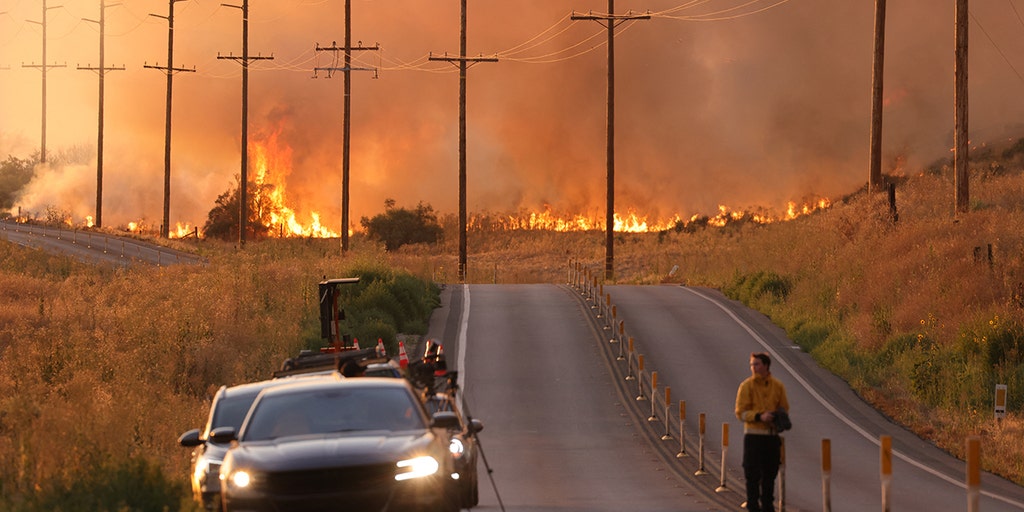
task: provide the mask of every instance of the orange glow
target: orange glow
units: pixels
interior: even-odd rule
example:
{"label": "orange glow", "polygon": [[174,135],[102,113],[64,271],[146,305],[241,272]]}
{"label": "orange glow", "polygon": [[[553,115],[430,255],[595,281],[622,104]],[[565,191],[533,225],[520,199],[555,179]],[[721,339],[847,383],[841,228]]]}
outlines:
{"label": "orange glow", "polygon": [[202,237],[202,232],[188,223],[184,223],[178,222],[175,228],[169,231],[169,238],[183,238],[194,235],[198,237]]}
{"label": "orange glow", "polygon": [[310,211],[310,220],[305,224],[299,221],[294,210],[288,206],[286,191],[286,180],[291,171],[292,149],[278,140],[279,130],[275,130],[264,139],[251,142],[249,147],[254,173],[254,185],[251,201],[255,212],[272,237],[302,237],[325,238],[339,237],[340,235],[321,224],[319,213]]}
{"label": "orange glow", "polygon": [[[820,198],[815,200],[799,204],[793,201],[788,202],[786,211],[781,217],[775,217],[767,213],[735,210],[725,205],[719,205],[717,214],[711,217],[700,214],[695,214],[685,218],[678,213],[667,219],[654,219],[631,210],[625,214],[614,213],[614,231],[626,233],[643,233],[667,231],[693,225],[704,225],[721,228],[733,223],[746,222],[757,224],[768,224],[773,222],[793,220],[830,207],[832,202],[826,198]],[[578,214],[560,215],[552,211],[550,207],[546,207],[541,211],[527,212],[495,218],[481,217],[470,220],[470,228],[481,230],[545,230],[562,232],[577,231],[604,231],[606,221],[602,215],[588,215]]]}
{"label": "orange glow", "polygon": [[807,215],[817,210],[828,209],[831,205],[830,199],[822,198],[812,203],[806,203],[799,205],[791,201],[788,203],[786,216],[784,220],[791,220],[804,215]]}

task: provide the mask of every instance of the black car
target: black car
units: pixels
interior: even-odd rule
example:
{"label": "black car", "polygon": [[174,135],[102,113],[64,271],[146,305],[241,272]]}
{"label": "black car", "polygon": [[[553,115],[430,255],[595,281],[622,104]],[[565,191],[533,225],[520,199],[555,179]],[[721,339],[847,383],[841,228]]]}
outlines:
{"label": "black car", "polygon": [[424,401],[428,412],[432,414],[442,411],[448,411],[454,413],[458,418],[458,425],[450,429],[450,441],[449,450],[454,460],[455,466],[455,472],[453,476],[458,482],[461,506],[465,508],[475,507],[479,501],[477,468],[480,450],[476,435],[483,429],[483,423],[477,419],[466,420],[457,404],[454,396],[446,393],[436,393],[426,397]]}
{"label": "black car", "polygon": [[449,451],[448,429],[458,427],[458,417],[452,412],[439,412],[430,417],[409,383],[403,379],[371,377],[347,379],[339,377],[335,379],[312,379],[267,389],[259,394],[239,432],[230,427],[214,430],[210,436],[217,441],[233,441],[220,470],[222,503],[226,511],[337,510],[456,512],[459,508],[458,488],[452,476],[454,463]]}
{"label": "black car", "polygon": [[209,436],[214,429],[226,427],[240,428],[253,402],[261,391],[269,387],[294,382],[292,379],[275,379],[229,387],[223,385],[217,392],[211,405],[207,422],[203,428],[190,430],[182,434],[177,441],[181,446],[193,448],[190,480],[195,500],[202,505],[205,510],[220,510],[220,490],[219,469],[229,445],[210,441]]}

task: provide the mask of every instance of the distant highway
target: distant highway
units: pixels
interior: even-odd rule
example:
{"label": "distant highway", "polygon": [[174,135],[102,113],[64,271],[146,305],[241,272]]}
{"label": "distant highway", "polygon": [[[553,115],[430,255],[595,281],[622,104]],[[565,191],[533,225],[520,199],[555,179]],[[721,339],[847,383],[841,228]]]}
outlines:
{"label": "distant highway", "polygon": [[129,237],[123,237],[87,230],[72,229],[6,221],[0,221],[0,239],[28,247],[38,248],[47,252],[62,254],[90,263],[106,263],[124,266],[141,263],[162,266],[176,264],[202,264],[205,260],[198,256]]}
{"label": "distant highway", "polygon": [[[676,459],[679,439],[662,440],[657,431],[666,427],[663,421],[647,422],[651,401],[636,401],[636,381],[622,381],[613,369],[621,363],[607,353],[608,335],[593,318],[593,308],[570,286],[542,285],[453,285],[444,290],[442,307],[434,311],[427,337],[443,342],[450,369],[458,370],[469,412],[486,423],[481,438],[494,481],[493,487],[481,463],[479,511],[558,512],[739,510],[743,500],[742,425],[732,413],[737,385],[749,374],[749,353],[766,350],[775,356],[771,371],[787,385],[795,428],[786,433],[786,512],[823,510],[821,439],[828,438],[832,445],[831,511],[882,510],[879,435],[892,436],[893,456],[890,502],[892,512],[967,510],[965,464],[888,420],[860,399],[843,381],[819,367],[766,318],[710,289],[675,286],[604,286],[650,371],[658,371],[660,389],[671,386],[673,401],[686,400],[687,458]],[[1024,511],[1024,488],[991,474],[983,474],[979,511]],[[706,475],[695,476],[699,413],[707,413]],[[723,423],[731,426],[730,446],[726,453],[726,489],[716,493],[722,471]]]}

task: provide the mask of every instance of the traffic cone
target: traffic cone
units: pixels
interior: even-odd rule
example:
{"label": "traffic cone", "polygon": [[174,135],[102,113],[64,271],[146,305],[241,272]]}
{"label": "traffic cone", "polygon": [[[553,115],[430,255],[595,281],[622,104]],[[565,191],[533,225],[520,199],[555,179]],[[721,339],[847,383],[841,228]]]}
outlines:
{"label": "traffic cone", "polygon": [[376,347],[376,352],[378,357],[386,357],[386,349],[384,345],[382,338],[378,338],[378,343]]}
{"label": "traffic cone", "polygon": [[426,342],[423,354],[422,361],[425,363],[430,363],[434,362],[437,354],[437,348],[440,346],[431,339],[428,339]]}
{"label": "traffic cone", "polygon": [[409,363],[409,362],[403,341],[399,341],[399,364],[401,368],[407,368]]}
{"label": "traffic cone", "polygon": [[353,342],[353,347],[355,350],[359,350],[360,348],[358,341],[358,339],[354,339]]}
{"label": "traffic cone", "polygon": [[438,343],[436,352],[435,361],[435,369],[434,376],[442,376],[446,375],[447,371],[446,362],[444,358],[443,345]]}

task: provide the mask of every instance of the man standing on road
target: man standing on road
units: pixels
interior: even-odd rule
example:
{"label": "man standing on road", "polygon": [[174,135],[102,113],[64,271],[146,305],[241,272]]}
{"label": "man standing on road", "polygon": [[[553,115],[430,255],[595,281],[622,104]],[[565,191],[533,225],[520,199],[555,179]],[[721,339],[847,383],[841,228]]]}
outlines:
{"label": "man standing on road", "polygon": [[751,376],[740,384],[736,397],[735,412],[737,418],[744,422],[744,440],[743,465],[746,484],[746,507],[749,512],[774,512],[774,486],[781,459],[781,441],[774,425],[776,411],[781,409],[788,414],[789,406],[784,385],[770,374],[771,360],[768,353],[751,353],[750,360]]}

